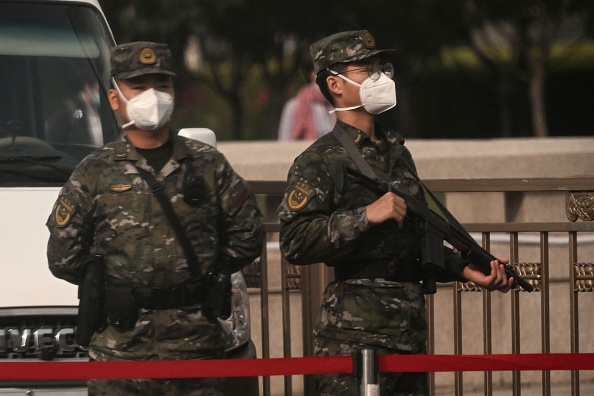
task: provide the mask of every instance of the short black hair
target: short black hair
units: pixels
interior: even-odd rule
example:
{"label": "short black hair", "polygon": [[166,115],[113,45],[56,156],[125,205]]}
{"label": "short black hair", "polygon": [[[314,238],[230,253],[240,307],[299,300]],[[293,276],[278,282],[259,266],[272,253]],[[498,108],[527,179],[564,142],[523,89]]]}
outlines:
{"label": "short black hair", "polygon": [[334,106],[336,105],[335,101],[330,92],[327,83],[327,78],[334,75],[330,70],[330,69],[339,74],[344,73],[347,67],[347,63],[336,63],[330,67],[322,70],[317,74],[316,79],[316,83],[320,89],[324,97]]}

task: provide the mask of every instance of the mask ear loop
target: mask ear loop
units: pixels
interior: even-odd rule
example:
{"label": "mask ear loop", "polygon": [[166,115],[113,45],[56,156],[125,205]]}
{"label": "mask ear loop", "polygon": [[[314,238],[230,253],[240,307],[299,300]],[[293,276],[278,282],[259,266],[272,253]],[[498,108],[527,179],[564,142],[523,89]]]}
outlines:
{"label": "mask ear loop", "polygon": [[[111,78],[113,84],[115,88],[118,93],[119,97],[127,104],[130,102],[125,98],[118,85],[114,77]],[[134,124],[135,122],[133,121],[131,121],[127,123],[121,126],[124,129]]]}
{"label": "mask ear loop", "polygon": [[[333,75],[337,76],[350,83],[361,88],[362,86],[361,84],[357,83],[343,75],[334,71],[334,70],[328,68],[328,69]],[[333,108],[335,109],[329,111],[329,114],[333,114],[336,112],[353,110],[365,106],[362,104],[357,106],[338,108]]]}

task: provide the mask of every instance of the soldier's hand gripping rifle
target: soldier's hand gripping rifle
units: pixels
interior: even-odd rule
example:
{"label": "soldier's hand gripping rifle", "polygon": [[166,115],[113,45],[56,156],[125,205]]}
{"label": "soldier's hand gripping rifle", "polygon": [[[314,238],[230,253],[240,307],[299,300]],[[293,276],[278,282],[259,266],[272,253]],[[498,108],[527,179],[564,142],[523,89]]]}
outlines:
{"label": "soldier's hand gripping rifle", "polygon": [[[427,204],[409,195],[391,189],[390,184],[372,179],[352,169],[346,168],[346,176],[382,195],[390,191],[404,199],[408,211],[418,218],[421,224],[422,238],[422,255],[423,267],[428,276],[423,282],[427,293],[435,293],[436,289],[435,280],[431,273],[438,267],[445,270],[443,247],[444,239],[460,252],[463,257],[472,263],[482,272],[486,275],[490,275],[491,269],[490,262],[497,259],[478,244],[451,215],[449,222],[429,208]],[[518,275],[512,265],[508,264],[504,266],[507,279],[514,277],[514,282],[528,292],[533,291],[533,286]]]}

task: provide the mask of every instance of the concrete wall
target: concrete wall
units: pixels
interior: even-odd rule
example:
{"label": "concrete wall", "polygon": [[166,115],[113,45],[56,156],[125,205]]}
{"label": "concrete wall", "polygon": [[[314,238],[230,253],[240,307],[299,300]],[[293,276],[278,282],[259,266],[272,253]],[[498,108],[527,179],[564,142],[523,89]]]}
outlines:
{"label": "concrete wall", "polygon": [[[582,138],[510,139],[460,140],[410,140],[405,143],[415,159],[419,174],[423,179],[476,178],[510,178],[559,177],[590,176],[594,167],[594,137]],[[226,155],[232,165],[245,179],[272,180],[286,180],[287,172],[295,157],[312,143],[307,141],[290,142],[262,141],[247,141],[243,142],[219,142],[218,149]]]}

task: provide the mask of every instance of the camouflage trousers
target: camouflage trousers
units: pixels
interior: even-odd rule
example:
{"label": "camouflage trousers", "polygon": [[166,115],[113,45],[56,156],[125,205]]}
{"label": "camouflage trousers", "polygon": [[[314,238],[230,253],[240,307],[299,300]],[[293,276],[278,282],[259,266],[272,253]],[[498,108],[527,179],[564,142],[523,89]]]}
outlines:
{"label": "camouflage trousers", "polygon": [[[359,279],[331,283],[326,288],[320,314],[314,330],[314,352],[316,356],[350,355],[354,352],[366,348],[373,348],[380,354],[421,354],[426,352],[427,326],[423,293],[419,285],[412,283],[400,283],[381,280]],[[428,377],[426,373],[380,373],[380,395],[411,396],[421,396],[428,395]],[[359,379],[349,374],[319,376],[316,380],[318,395],[359,395]]]}
{"label": "camouflage trousers", "polygon": [[91,396],[117,396],[140,395],[185,396],[224,396],[229,394],[225,389],[225,383],[224,379],[207,378],[202,379],[175,379],[153,380],[94,380],[88,382],[88,394]]}

